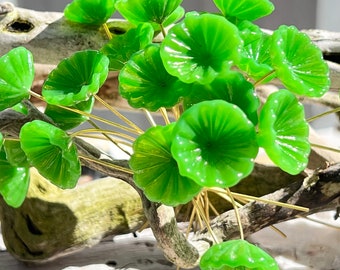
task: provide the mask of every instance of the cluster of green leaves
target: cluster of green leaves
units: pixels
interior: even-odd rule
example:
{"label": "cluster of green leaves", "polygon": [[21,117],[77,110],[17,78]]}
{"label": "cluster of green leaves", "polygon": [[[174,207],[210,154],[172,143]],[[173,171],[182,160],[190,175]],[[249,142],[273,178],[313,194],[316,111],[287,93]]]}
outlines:
{"label": "cluster of green leaves", "polygon": [[[174,206],[188,202],[205,187],[232,187],[252,172],[258,151],[261,146],[275,164],[288,173],[297,174],[306,167],[309,153],[308,128],[303,109],[296,96],[321,97],[328,89],[330,84],[328,67],[320,51],[307,36],[293,26],[281,26],[271,34],[264,33],[253,21],[269,14],[275,9],[269,0],[213,0],[221,14],[190,12],[185,14],[181,0],[75,0],[64,9],[66,20],[95,27],[102,27],[116,10],[131,24],[126,32],[115,36],[98,51],[92,50],[80,51],[65,59],[50,73],[43,86],[42,95],[47,104],[45,113],[54,123],[37,120],[27,123],[22,127],[19,138],[13,138],[8,134],[0,134],[0,192],[8,204],[18,208],[24,200],[29,185],[29,167],[34,165],[42,175],[61,188],[73,188],[80,175],[80,163],[74,143],[67,130],[75,127],[87,120],[94,103],[94,96],[105,81],[109,71],[119,71],[119,91],[132,107],[154,111],[172,108],[182,112],[174,122],[165,126],[153,126],[137,138],[133,145],[133,154],[129,163],[134,175],[134,180],[150,200]],[[0,111],[11,107],[23,113],[18,107],[23,100],[29,98],[34,72],[32,54],[23,47],[18,47],[0,58]],[[277,269],[271,258],[244,241],[213,246],[202,259],[201,269],[237,269],[244,267],[251,269]],[[272,94],[261,108],[255,88],[259,82],[268,82],[276,77],[286,88]],[[154,37],[160,33],[164,38],[159,42],[154,42]],[[220,251],[219,256],[215,257],[216,248]]]}

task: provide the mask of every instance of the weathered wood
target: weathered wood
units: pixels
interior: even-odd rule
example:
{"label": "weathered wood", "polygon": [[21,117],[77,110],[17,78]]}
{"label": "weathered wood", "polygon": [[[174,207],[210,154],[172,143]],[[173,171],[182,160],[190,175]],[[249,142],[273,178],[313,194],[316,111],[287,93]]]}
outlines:
{"label": "weathered wood", "polygon": [[36,171],[32,169],[30,187],[24,203],[17,209],[11,208],[1,199],[0,205],[1,225],[5,243],[9,252],[14,256],[23,261],[41,261],[64,255],[71,252],[95,245],[106,236],[133,232],[146,222],[138,193],[129,185],[123,181],[115,178],[106,178],[97,180],[70,190],[61,190],[39,175]]}
{"label": "weathered wood", "polygon": [[[5,239],[10,251],[19,259],[31,261],[48,259],[70,251],[97,243],[101,237],[107,234],[128,230],[138,227],[143,219],[140,205],[133,204],[133,208],[138,210],[138,218],[132,218],[134,226],[127,226],[127,216],[130,210],[122,210],[125,205],[131,203],[129,195],[114,197],[115,191],[119,196],[125,188],[106,188],[102,191],[100,181],[91,183],[92,187],[87,186],[80,190],[65,191],[65,195],[39,182],[31,191],[38,196],[28,197],[21,209],[13,209],[7,206],[1,201],[1,217]],[[4,54],[12,48],[22,45],[33,51],[35,62],[54,64],[76,51],[89,48],[98,49],[107,41],[104,33],[98,29],[86,29],[65,21],[60,13],[42,13],[0,5],[0,54]],[[146,215],[155,235],[169,260],[184,268],[189,268],[196,265],[200,254],[210,246],[211,240],[205,231],[200,232],[190,244],[178,230],[173,210],[160,204],[150,202],[140,193]],[[319,181],[314,185],[304,185],[301,179],[296,181],[282,189],[266,196],[272,199],[310,207],[312,212],[336,207],[340,193],[339,174],[340,168],[335,164],[328,169],[313,172]],[[240,209],[245,228],[246,235],[279,221],[294,218],[298,212],[253,202]],[[28,116],[19,116],[9,110],[1,113],[2,124],[0,130],[13,136],[17,136],[21,125],[31,119],[39,119],[43,116],[32,108]],[[213,228],[220,239],[229,239],[235,237],[238,233],[234,211],[229,211],[212,221]],[[134,186],[131,175],[103,166],[98,163],[92,163],[84,159],[83,164],[106,174],[117,177]],[[80,152],[100,161],[100,155],[92,148],[78,140],[77,145]],[[339,78],[339,66],[331,64],[332,87],[337,88],[340,83],[333,78]],[[323,48],[324,52],[338,53],[337,38],[330,38],[336,42],[327,41],[329,48]],[[52,201],[44,197],[44,189],[53,191],[48,195]],[[268,169],[262,177],[267,179],[273,176]],[[325,45],[318,38],[312,37],[315,43]],[[323,166],[326,159],[322,155],[320,160]],[[111,219],[111,212],[117,218],[118,222]],[[103,224],[97,224],[94,220],[104,220]],[[105,211],[98,211],[98,205],[105,209]],[[116,161],[125,166],[127,161]],[[282,181],[288,180],[281,173]],[[109,89],[117,89],[109,85]],[[50,211],[57,214],[51,216]],[[104,198],[107,203],[112,205],[105,205]],[[136,192],[133,198],[138,197]],[[60,216],[64,218],[61,223]],[[93,209],[91,204],[96,205]]]}
{"label": "weathered wood", "polygon": [[[88,49],[94,49],[98,50],[109,40],[102,29],[97,27],[85,27],[82,25],[66,21],[61,12],[40,12],[32,10],[14,7],[13,4],[9,9],[8,4],[0,4],[0,8],[4,10],[0,16],[0,55],[5,54],[14,47],[23,46],[30,50],[33,54],[35,63],[50,64],[57,64],[62,59],[69,56],[77,51]],[[114,33],[116,31],[125,31],[127,23],[121,20],[115,20],[109,23],[110,30]]]}

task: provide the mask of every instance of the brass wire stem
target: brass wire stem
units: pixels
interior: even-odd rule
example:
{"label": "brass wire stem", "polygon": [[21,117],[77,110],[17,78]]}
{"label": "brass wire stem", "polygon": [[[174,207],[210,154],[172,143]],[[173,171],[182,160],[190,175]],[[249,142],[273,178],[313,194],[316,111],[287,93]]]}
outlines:
{"label": "brass wire stem", "polygon": [[168,114],[165,108],[163,107],[161,108],[159,109],[161,110],[159,110],[164,120],[166,125],[170,124],[171,123],[169,119]]}
{"label": "brass wire stem", "polygon": [[142,109],[142,110],[144,113],[147,119],[151,126],[156,127],[154,126],[158,126],[157,125],[153,117],[149,111],[145,109]]}
{"label": "brass wire stem", "polygon": [[140,134],[144,133],[144,131],[133,122],[126,117],[113,107],[110,105],[105,101],[97,95],[94,95],[95,99],[99,102],[106,108],[115,115],[121,120],[131,127],[133,128]]}
{"label": "brass wire stem", "polygon": [[203,220],[206,225],[207,229],[211,235],[213,239],[216,244],[220,242],[218,240],[210,225],[210,217],[207,217],[205,214],[205,212],[200,202],[198,201],[201,199],[197,198],[192,200],[194,206],[197,210],[199,214],[199,215]]}
{"label": "brass wire stem", "polygon": [[233,196],[229,188],[226,188],[226,191],[229,197],[230,197],[231,203],[234,209],[235,214],[239,229],[240,235],[240,237],[243,241],[244,239],[244,233],[241,220],[240,214],[237,206]]}
{"label": "brass wire stem", "polygon": [[112,38],[112,33],[111,33],[107,24],[108,23],[104,23],[102,26],[104,30],[106,35],[107,35],[108,39],[111,40]]}
{"label": "brass wire stem", "polygon": [[108,167],[119,171],[133,175],[133,171],[130,169],[113,164],[112,163],[101,160],[96,159],[88,157],[83,155],[79,155],[79,158],[96,163],[106,167]]}

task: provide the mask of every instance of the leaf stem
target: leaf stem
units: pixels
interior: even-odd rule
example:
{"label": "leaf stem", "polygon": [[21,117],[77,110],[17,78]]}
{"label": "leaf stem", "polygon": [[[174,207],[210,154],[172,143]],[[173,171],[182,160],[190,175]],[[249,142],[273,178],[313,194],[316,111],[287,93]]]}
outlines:
{"label": "leaf stem", "polygon": [[335,113],[340,112],[340,107],[337,107],[337,108],[330,110],[320,114],[314,116],[307,119],[307,122],[311,122],[320,118],[328,115],[331,114]]}
{"label": "leaf stem", "polygon": [[165,38],[167,34],[165,29],[162,23],[158,25],[160,25],[161,33],[162,31],[163,38]]}
{"label": "leaf stem", "polygon": [[[103,123],[117,128],[133,134],[139,135],[141,134],[134,129],[133,129],[108,120],[104,118],[88,113],[85,112],[77,109],[68,107],[61,105],[54,105],[63,109],[76,113],[80,114],[80,115],[88,117]],[[31,90],[30,89],[29,93],[36,98],[47,103],[45,99],[40,95]]]}
{"label": "leaf stem", "polygon": [[229,197],[230,197],[231,203],[234,209],[235,214],[239,229],[240,235],[240,239],[243,240],[244,240],[244,233],[241,220],[239,211],[233,196],[229,188],[226,188],[226,191]]}
{"label": "leaf stem", "polygon": [[337,148],[329,147],[324,145],[314,144],[316,143],[311,143],[311,146],[314,147],[319,148],[321,149],[335,152],[340,153],[340,149],[335,149]]}
{"label": "leaf stem", "polygon": [[102,25],[106,35],[107,35],[108,39],[111,40],[112,38],[112,33],[111,33],[107,24],[108,23],[105,23]]}
{"label": "leaf stem", "polygon": [[77,109],[71,108],[64,106],[60,105],[56,105],[59,107],[79,114],[93,119],[103,123],[117,128],[133,134],[140,135],[140,133],[135,130],[135,129],[127,127],[117,123],[113,122],[101,117],[88,113],[82,111]]}
{"label": "leaf stem", "polygon": [[163,106],[161,109],[160,107],[160,112],[164,120],[166,125],[170,124],[171,123],[169,119],[168,114],[165,108]]}
{"label": "leaf stem", "polygon": [[35,92],[31,90],[29,90],[29,94],[34,97],[42,101],[46,102],[44,98],[42,96]]}
{"label": "leaf stem", "polygon": [[131,127],[135,129],[138,133],[142,134],[145,132],[133,122],[126,117],[113,107],[110,105],[105,101],[97,95],[94,95],[95,99],[99,102],[106,108],[119,118],[121,120]]}
{"label": "leaf stem", "polygon": [[[118,144],[119,143],[115,141],[107,134],[111,134],[109,133],[102,133],[102,135],[106,138],[112,143],[119,149],[128,156],[131,156],[131,154],[123,148],[122,147],[122,146]],[[129,136],[126,134],[119,132],[115,132],[112,134],[115,135],[114,133],[115,133],[119,136],[126,139],[130,140],[132,143],[135,139],[133,137]],[[88,122],[97,129],[101,131],[102,132],[103,130],[99,128],[99,127],[96,123],[91,120],[88,121]]]}
{"label": "leaf stem", "polygon": [[113,164],[112,163],[97,159],[92,158],[87,156],[81,155],[79,155],[79,158],[99,164],[108,168],[110,168],[126,173],[133,175],[133,171],[131,169],[123,167]]}
{"label": "leaf stem", "polygon": [[277,71],[273,70],[271,71],[264,76],[254,83],[254,87],[257,87],[258,86],[269,77]]}
{"label": "leaf stem", "polygon": [[172,107],[173,114],[175,119],[178,120],[181,114],[179,104],[176,104],[176,105]]}
{"label": "leaf stem", "polygon": [[199,203],[200,198],[198,197],[202,196],[200,194],[197,198],[192,200],[195,209],[196,207],[197,211],[198,209],[199,215],[203,220],[206,225],[207,229],[211,235],[213,239],[216,244],[220,242],[218,240],[210,225],[210,217],[205,215],[205,212],[200,202]]}
{"label": "leaf stem", "polygon": [[149,111],[145,109],[142,109],[146,117],[150,124],[150,125],[154,127],[157,126],[157,125],[153,117]]}
{"label": "leaf stem", "polygon": [[292,205],[293,204],[284,203],[277,201],[269,200],[261,198],[243,194],[238,193],[234,192],[231,192],[231,193],[235,198],[239,197],[247,200],[248,201],[259,201],[261,202],[279,206],[295,210],[303,212],[309,212],[309,208],[304,207],[300,206]]}
{"label": "leaf stem", "polygon": [[112,134],[110,135],[118,136],[122,138],[126,139],[132,142],[136,139],[135,138],[126,134],[109,130],[104,130],[99,128],[98,129],[96,125],[95,128],[91,129],[85,129],[74,132],[70,135],[73,138],[77,136],[81,136],[86,133],[101,133],[106,139],[110,139],[112,140],[111,136],[107,138],[107,134]]}

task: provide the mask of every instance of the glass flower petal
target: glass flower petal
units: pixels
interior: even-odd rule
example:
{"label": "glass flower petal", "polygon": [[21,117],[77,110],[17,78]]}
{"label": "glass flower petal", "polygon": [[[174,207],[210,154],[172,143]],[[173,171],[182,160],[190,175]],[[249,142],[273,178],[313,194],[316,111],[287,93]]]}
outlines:
{"label": "glass flower petal", "polygon": [[21,146],[30,162],[39,172],[43,176],[54,184],[61,188],[74,188],[81,174],[81,168],[79,159],[77,153],[77,149],[68,135],[62,130],[48,123],[38,120],[34,120],[34,121],[27,123],[21,128],[20,137]]}
{"label": "glass flower petal", "polygon": [[15,140],[6,140],[4,143],[4,151],[5,151],[8,162],[13,166],[18,167],[29,167],[30,165],[27,159],[26,155],[23,151],[21,147],[20,142]]}
{"label": "glass flower petal", "polygon": [[263,147],[272,161],[283,170],[294,175],[299,173],[307,166],[309,153],[310,153],[310,145],[308,139],[309,131],[309,127],[305,119],[304,110],[303,105],[299,103],[297,99],[292,93],[287,90],[281,90],[274,93],[269,96],[260,113],[258,129],[258,140],[259,146]]}
{"label": "glass flower petal", "polygon": [[200,266],[201,270],[220,270],[245,269],[268,270],[279,270],[279,268],[274,258],[273,258],[262,249],[244,240],[238,239],[240,240],[231,240],[221,243],[214,245],[205,252],[201,258],[200,262]]}
{"label": "glass flower petal", "polygon": [[283,25],[273,32],[270,52],[272,64],[276,71],[277,76],[287,89],[297,94],[312,97],[320,97],[329,90],[330,84],[328,64],[323,59],[322,52],[317,46],[313,44],[309,37],[305,34],[300,32],[295,26],[287,26]]}
{"label": "glass flower petal", "polygon": [[30,177],[29,174],[29,167],[20,167],[12,166],[7,160],[4,150],[0,151],[0,172],[1,170],[0,179],[0,193],[7,204],[15,208],[19,207],[23,202],[26,196],[28,190]]}
{"label": "glass flower petal", "polygon": [[163,63],[160,57],[160,48],[158,44],[147,45],[145,49],[134,54],[121,71],[119,75],[119,91],[122,97],[126,98],[131,106],[135,108],[145,108],[151,111],[155,111],[162,107],[171,107],[175,105],[188,86],[179,80],[178,78],[171,75],[165,70]]}
{"label": "glass flower petal", "polygon": [[267,75],[273,72],[264,82],[268,82],[276,76],[273,68],[271,65],[271,60],[269,51],[271,44],[271,36],[261,31],[259,27],[254,25],[247,21],[242,21],[238,26],[240,31],[240,35],[244,43],[244,45],[241,54],[241,58],[237,66],[243,71],[250,77],[257,81],[264,78]]}
{"label": "glass flower petal", "polygon": [[138,24],[142,22],[153,22],[159,24],[163,24],[164,21],[179,7],[183,0],[117,0],[116,7],[119,12],[124,18],[133,23]]}
{"label": "glass flower petal", "polygon": [[262,17],[266,16],[270,14],[274,11],[275,7],[274,7],[273,3],[268,0],[213,0],[218,9],[223,12],[221,13],[229,19],[246,20],[253,21]]}
{"label": "glass flower petal", "polygon": [[105,23],[111,16],[115,11],[115,4],[116,0],[74,0],[66,6],[64,10],[64,16],[69,20],[73,22],[91,25],[101,25]]}
{"label": "glass flower petal", "polygon": [[194,105],[183,113],[179,119],[174,129],[174,137],[171,149],[172,155],[177,162],[181,175],[185,176],[193,180],[200,185],[208,187],[230,187],[236,184],[242,179],[252,172],[254,165],[254,159],[258,153],[258,148],[254,126],[242,111],[237,106],[222,100],[213,100],[211,101],[204,101]]}
{"label": "glass flower petal", "polygon": [[120,70],[130,58],[134,53],[142,49],[148,45],[152,43],[154,32],[153,27],[148,22],[143,24],[139,24],[136,28],[129,29],[126,33],[116,36],[110,40],[107,44],[102,47],[101,52],[108,56],[110,60],[110,64],[109,66],[110,70]]}
{"label": "glass flower petal", "polygon": [[[82,123],[88,120],[88,117],[83,115],[79,113],[73,112],[55,105],[47,104],[46,108],[44,113],[51,118],[58,127],[64,130],[68,130],[74,128],[78,126]],[[92,109],[94,105],[95,99],[92,95],[88,100],[81,102],[80,102],[69,108],[74,109],[76,109],[86,113],[91,113]]]}
{"label": "glass flower petal", "polygon": [[259,107],[260,103],[259,99],[255,93],[253,85],[246,80],[243,75],[238,72],[231,71],[217,78],[210,84],[203,85],[196,83],[193,84],[189,95],[184,97],[183,103],[185,110],[195,104],[205,100],[209,100],[220,99],[236,105],[242,110],[253,123],[255,126],[258,120],[257,111]]}
{"label": "glass flower petal", "polygon": [[134,153],[131,158],[129,163],[134,172],[134,179],[137,185],[143,190],[145,194],[151,201],[160,202],[164,204],[173,206],[186,203],[192,199],[201,190],[201,186],[197,185],[194,181],[180,175],[178,169],[177,163],[173,158],[170,151],[172,139],[173,124],[164,127],[162,126],[153,127],[149,129],[142,135],[137,138],[133,146]]}
{"label": "glass flower petal", "polygon": [[105,81],[108,75],[109,59],[100,52],[91,50],[77,52],[70,57],[63,60],[57,66],[48,76],[42,88],[42,95],[49,104],[55,105],[72,106],[80,102],[88,100],[90,96],[97,93],[100,87]]}
{"label": "glass flower petal", "polygon": [[234,25],[224,18],[220,16],[212,14],[205,14],[201,15],[187,15],[185,19],[171,28],[161,44],[161,56],[165,67],[168,72],[186,83],[198,82],[202,84],[209,84],[222,72],[229,69],[233,61],[238,61],[242,43],[238,30]]}
{"label": "glass flower petal", "polygon": [[23,47],[18,47],[13,49],[6,54],[1,57],[0,58],[0,111],[13,106],[20,102],[24,99],[29,97],[29,91],[33,82],[34,76],[34,65],[32,53]]}

